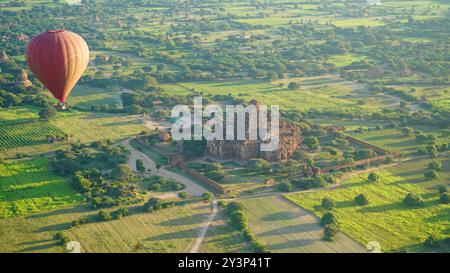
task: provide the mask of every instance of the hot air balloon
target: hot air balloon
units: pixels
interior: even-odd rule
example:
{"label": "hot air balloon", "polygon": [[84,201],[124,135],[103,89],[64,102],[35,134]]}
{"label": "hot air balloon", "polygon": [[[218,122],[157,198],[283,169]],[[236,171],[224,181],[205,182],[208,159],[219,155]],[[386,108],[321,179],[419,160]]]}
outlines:
{"label": "hot air balloon", "polygon": [[53,95],[56,98],[61,102],[61,107],[64,108],[64,104],[69,94],[86,69],[89,61],[89,49],[83,38],[72,32],[64,30],[50,30],[34,37],[29,43],[26,52],[26,58],[29,68],[40,82],[44,84]]}

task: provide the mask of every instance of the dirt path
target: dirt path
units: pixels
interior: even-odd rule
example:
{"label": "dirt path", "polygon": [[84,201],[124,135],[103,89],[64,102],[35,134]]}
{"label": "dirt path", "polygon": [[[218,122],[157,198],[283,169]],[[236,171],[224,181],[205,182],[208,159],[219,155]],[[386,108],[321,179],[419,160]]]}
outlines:
{"label": "dirt path", "polygon": [[196,253],[198,252],[203,241],[212,222],[215,218],[217,216],[218,210],[217,200],[213,200],[212,205],[212,212],[202,226],[193,246],[190,250],[190,253]]}
{"label": "dirt path", "polygon": [[[128,159],[128,164],[132,170],[136,171],[136,160],[141,159],[147,171],[143,174],[146,177],[153,175],[157,175],[171,179],[176,181],[185,185],[187,187],[181,191],[187,192],[190,196],[197,197],[202,195],[207,190],[193,181],[186,177],[182,175],[168,170],[163,167],[158,170],[154,161],[146,155],[134,148],[130,143],[131,138],[126,140],[121,143],[124,147],[130,151]],[[169,195],[172,196],[178,192],[174,192],[172,193],[167,193],[163,195],[166,199]]]}

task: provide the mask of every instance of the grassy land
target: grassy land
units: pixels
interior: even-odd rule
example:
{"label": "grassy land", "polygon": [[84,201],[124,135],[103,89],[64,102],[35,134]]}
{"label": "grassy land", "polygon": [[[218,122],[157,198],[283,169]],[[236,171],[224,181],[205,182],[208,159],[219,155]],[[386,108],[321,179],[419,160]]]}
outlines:
{"label": "grassy land", "polygon": [[5,161],[0,164],[0,218],[5,218],[26,215],[34,213],[67,206],[78,203],[83,202],[84,197],[74,191],[67,181],[48,170],[48,161],[45,159],[35,159],[31,160],[27,159],[25,160],[19,160]]}
{"label": "grassy land", "polygon": [[[199,226],[210,212],[210,205],[202,203],[195,203],[189,205],[148,213],[137,212],[130,216],[121,219],[108,222],[98,222],[97,215],[99,211],[90,211],[84,206],[75,206],[26,217],[20,217],[8,219],[0,219],[0,252],[64,252],[65,248],[57,243],[52,236],[59,231],[66,231],[70,239],[80,241],[82,252],[188,252],[198,234]],[[209,251],[216,252],[225,252],[238,249],[245,244],[225,223],[215,222],[219,226],[207,235],[205,248]],[[72,221],[81,217],[86,217],[91,222],[76,228],[69,229]],[[136,249],[135,247],[138,242],[142,243],[142,248]]]}
{"label": "grassy land", "polygon": [[250,251],[249,247],[240,233],[233,227],[229,224],[229,220],[227,218],[223,213],[219,213],[215,219],[211,224],[208,230],[207,235],[204,240],[200,248],[200,252],[205,253],[244,253]]}
{"label": "grassy land", "polygon": [[[334,212],[338,218],[341,229],[354,239],[364,245],[371,241],[377,241],[381,244],[382,250],[387,252],[405,250],[417,250],[429,235],[448,236],[448,220],[450,216],[450,205],[439,204],[437,193],[427,191],[421,187],[410,183],[403,177],[394,174],[388,171],[379,171],[378,173],[381,177],[381,181],[374,183],[367,182],[367,174],[362,174],[351,178],[340,188],[330,191],[313,192],[287,196],[288,199],[302,207],[320,216],[325,212],[320,207],[322,199],[326,197],[331,198],[336,201],[337,207]],[[413,207],[408,207],[402,203],[403,198],[410,192],[421,194],[425,202],[425,206]],[[356,205],[354,198],[360,194],[365,194],[371,204],[363,207]]]}
{"label": "grassy land", "polygon": [[343,234],[338,234],[336,242],[327,242],[322,240],[323,235],[323,231],[316,217],[308,213],[285,200],[280,197],[265,197],[241,200],[248,214],[250,227],[258,239],[273,252],[364,252],[365,249]]}
{"label": "grassy land", "polygon": [[[366,133],[354,135],[354,137],[361,139],[375,145],[377,145],[391,151],[399,152],[406,155],[410,155],[416,153],[420,147],[424,147],[428,144],[422,144],[415,141],[415,137],[405,137],[402,133],[400,128],[388,128],[380,130],[374,130]],[[436,142],[441,143],[448,142],[450,139],[449,137],[441,137],[441,133],[437,128],[426,126],[418,126],[413,129],[422,131],[425,134],[430,134],[435,135],[440,139]]]}

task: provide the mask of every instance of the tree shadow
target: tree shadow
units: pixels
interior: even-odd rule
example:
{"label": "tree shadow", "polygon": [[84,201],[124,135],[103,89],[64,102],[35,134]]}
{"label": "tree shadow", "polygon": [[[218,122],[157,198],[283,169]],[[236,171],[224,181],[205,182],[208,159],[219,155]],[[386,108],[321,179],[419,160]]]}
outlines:
{"label": "tree shadow", "polygon": [[196,238],[198,231],[198,229],[195,228],[173,232],[162,234],[161,234],[144,239],[146,241],[153,241],[170,240],[188,238]]}
{"label": "tree shadow", "polygon": [[279,212],[276,212],[268,215],[261,218],[261,220],[266,221],[277,221],[293,219],[301,215],[299,214],[288,211],[283,211]]}
{"label": "tree shadow", "polygon": [[194,214],[187,216],[168,220],[160,223],[159,225],[162,226],[181,226],[197,224],[199,223],[199,219],[201,219],[200,222],[207,218],[207,216],[210,214],[206,213],[196,213],[198,214]]}
{"label": "tree shadow", "polygon": [[306,223],[304,224],[287,226],[275,229],[265,232],[258,234],[258,236],[263,236],[265,237],[270,236],[274,236],[282,234],[293,234],[304,233],[321,230],[322,228],[316,223]]}
{"label": "tree shadow", "polygon": [[301,239],[297,240],[291,240],[280,243],[268,244],[269,249],[278,250],[290,248],[295,248],[307,246],[313,244],[318,240],[310,239]]}

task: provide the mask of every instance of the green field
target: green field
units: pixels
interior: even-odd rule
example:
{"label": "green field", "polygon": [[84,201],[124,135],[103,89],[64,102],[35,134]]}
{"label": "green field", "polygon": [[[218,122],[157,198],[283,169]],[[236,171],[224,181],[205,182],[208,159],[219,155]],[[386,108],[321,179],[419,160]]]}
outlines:
{"label": "green field", "polygon": [[[379,182],[373,183],[367,182],[367,174],[363,174],[352,177],[339,188],[331,191],[312,192],[285,196],[290,200],[301,207],[313,212],[320,217],[325,212],[320,208],[321,200],[326,197],[331,198],[337,202],[337,208],[333,211],[338,218],[340,229],[364,246],[371,241],[378,241],[381,245],[382,251],[387,252],[406,250],[417,251],[428,236],[433,235],[441,237],[448,236],[448,220],[450,216],[450,205],[439,204],[437,192],[427,191],[419,186],[410,183],[402,177],[387,171],[377,171],[381,178]],[[421,207],[408,207],[401,203],[406,194],[411,192],[422,195],[426,204]],[[358,206],[353,199],[360,194],[365,194],[370,203],[366,206]]]}
{"label": "green field", "polygon": [[48,168],[48,161],[44,159],[27,160],[13,160],[0,163],[0,218],[6,218],[30,214],[47,210],[60,208],[77,203],[83,202],[84,197],[74,191],[67,181],[51,172]]}
{"label": "green field", "polygon": [[[66,148],[69,143],[77,142],[86,143],[105,139],[109,139],[113,141],[119,141],[138,134],[146,129],[139,117],[130,115],[82,112],[74,110],[59,112],[57,117],[49,121],[40,121],[36,119],[39,108],[33,107],[14,107],[0,112],[0,132],[3,132],[0,136],[0,158],[15,156],[17,152],[26,153],[32,155],[59,149]],[[59,141],[52,143],[46,142],[46,135],[54,135],[63,136],[69,134],[69,142],[63,141]]]}
{"label": "green field", "polygon": [[21,122],[0,122],[0,152],[9,149],[47,143],[46,136],[50,135],[53,136],[64,137],[66,134],[60,129],[54,125],[49,122],[45,121],[40,121],[36,120],[31,122],[27,121]]}
{"label": "green field", "polygon": [[323,230],[316,217],[280,197],[264,197],[241,200],[248,215],[250,228],[258,239],[273,252],[353,252],[365,252],[364,247],[358,244],[343,234],[339,234],[334,242],[323,241]]}

